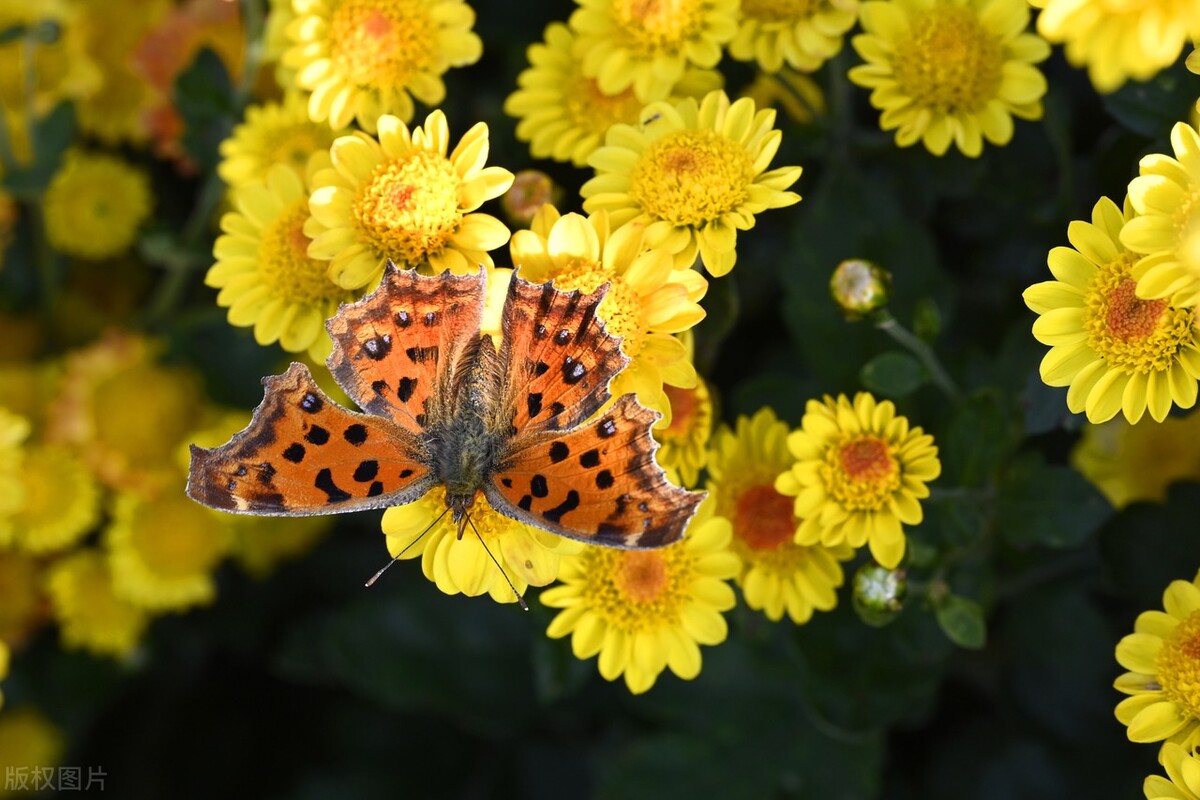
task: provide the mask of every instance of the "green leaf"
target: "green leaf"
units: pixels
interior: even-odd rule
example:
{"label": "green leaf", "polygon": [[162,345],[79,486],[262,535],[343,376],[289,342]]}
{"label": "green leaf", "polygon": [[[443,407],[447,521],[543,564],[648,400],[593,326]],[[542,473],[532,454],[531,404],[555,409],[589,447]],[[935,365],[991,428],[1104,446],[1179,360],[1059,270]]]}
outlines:
{"label": "green leaf", "polygon": [[191,65],[177,77],[174,89],[174,101],[186,127],[181,141],[185,151],[204,172],[214,170],[219,160],[218,146],[231,132],[234,122],[240,115],[234,100],[234,91],[225,65],[213,50],[206,48],[199,52]]}
{"label": "green leaf", "polygon": [[945,433],[938,441],[943,468],[943,485],[967,487],[983,485],[992,479],[1020,440],[1020,431],[1002,395],[994,389],[984,389],[971,396],[956,409]]}
{"label": "green leaf", "polygon": [[34,157],[31,163],[23,165],[14,164],[4,177],[4,185],[17,198],[27,201],[37,201],[59,168],[65,151],[73,144],[76,134],[74,106],[69,103],[61,103],[50,114],[36,121],[33,128],[32,142],[34,147]]}
{"label": "green leaf", "polygon": [[1195,523],[1200,517],[1200,485],[1189,483],[1172,486],[1164,503],[1136,503],[1124,509],[1105,526],[1099,537],[1100,551],[1107,568],[1109,580],[1141,608],[1158,608],[1165,588],[1174,579],[1192,580],[1200,563],[1200,526]]}
{"label": "green leaf", "polygon": [[872,359],[863,366],[860,372],[860,380],[865,387],[873,392],[889,397],[898,398],[908,396],[918,389],[927,380],[924,368],[916,358],[907,352],[899,351],[890,351],[881,354]]}
{"label": "green leaf", "polygon": [[1079,546],[1095,533],[1112,514],[1112,508],[1100,492],[1071,467],[1047,465],[1037,453],[1028,453],[1013,462],[1001,478],[998,496],[997,525],[1004,540],[1017,547],[1040,545],[1055,548],[1069,548]]}
{"label": "green leaf", "polygon": [[986,627],[982,608],[978,603],[957,595],[949,595],[935,607],[935,614],[938,624],[949,639],[961,647],[969,649],[982,649],[986,642]]}
{"label": "green leaf", "polygon": [[1162,71],[1148,82],[1129,81],[1114,93],[1101,95],[1105,109],[1126,127],[1143,136],[1150,138],[1163,137],[1178,120],[1185,119],[1196,99],[1196,78],[1179,64],[1171,69]]}

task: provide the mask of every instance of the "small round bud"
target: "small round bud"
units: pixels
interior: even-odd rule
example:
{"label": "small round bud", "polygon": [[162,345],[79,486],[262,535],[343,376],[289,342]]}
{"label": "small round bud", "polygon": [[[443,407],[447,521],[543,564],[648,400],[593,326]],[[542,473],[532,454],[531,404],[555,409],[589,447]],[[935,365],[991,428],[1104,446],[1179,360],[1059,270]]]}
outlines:
{"label": "small round bud", "polygon": [[855,611],[864,622],[875,627],[880,627],[892,622],[901,611],[907,592],[907,579],[905,571],[901,569],[889,570],[873,562],[862,565],[856,572],[852,582],[852,601]]}
{"label": "small round bud", "polygon": [[830,282],[831,295],[848,319],[855,320],[885,306],[889,300],[891,284],[891,274],[875,263],[862,259],[849,259],[841,262],[835,270]]}
{"label": "small round bud", "polygon": [[536,213],[547,203],[556,204],[561,196],[561,190],[547,174],[537,170],[522,170],[517,173],[510,188],[501,199],[502,207],[509,222],[518,227],[528,227]]}

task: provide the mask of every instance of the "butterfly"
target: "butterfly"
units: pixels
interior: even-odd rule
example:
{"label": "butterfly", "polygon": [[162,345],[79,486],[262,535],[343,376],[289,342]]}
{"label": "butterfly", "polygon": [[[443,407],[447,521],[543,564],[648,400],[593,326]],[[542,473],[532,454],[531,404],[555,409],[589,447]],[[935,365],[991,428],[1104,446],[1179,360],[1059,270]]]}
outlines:
{"label": "butterfly", "polygon": [[472,508],[482,494],[493,510],[516,520],[576,540],[620,548],[657,548],[679,540],[704,495],[671,485],[656,461],[651,427],[660,416],[627,394],[610,403],[609,383],[629,362],[597,313],[607,286],[590,293],[562,290],[512,277],[501,315],[501,344],[481,332],[487,274],[426,276],[388,264],[378,288],[363,300],[343,306],[325,325],[334,342],[328,364],[338,384],[366,413],[349,410],[332,401],[315,383],[307,366],[295,362],[284,374],[264,379],[265,395],[247,427],[222,446],[208,450],[192,444],[187,494],[202,505],[234,513],[289,516],[348,512],[407,504],[440,485],[461,539]]}

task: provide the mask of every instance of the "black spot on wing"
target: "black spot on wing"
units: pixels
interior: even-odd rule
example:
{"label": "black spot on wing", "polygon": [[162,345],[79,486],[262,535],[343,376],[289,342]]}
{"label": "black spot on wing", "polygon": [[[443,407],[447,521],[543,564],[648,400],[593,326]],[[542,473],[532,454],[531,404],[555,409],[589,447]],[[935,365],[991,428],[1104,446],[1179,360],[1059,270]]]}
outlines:
{"label": "black spot on wing", "polygon": [[366,482],[373,481],[377,476],[379,469],[378,461],[374,460],[364,460],[358,464],[353,475],[354,480],[358,482]]}
{"label": "black spot on wing", "polygon": [[381,360],[387,356],[391,351],[392,347],[392,343],[390,335],[385,333],[367,340],[362,343],[362,351],[369,359],[377,361]]}
{"label": "black spot on wing", "polygon": [[375,481],[370,485],[368,492],[368,496],[372,497],[377,496],[383,493],[384,487],[383,482]]}
{"label": "black spot on wing", "polygon": [[538,416],[542,409],[542,401],[543,395],[540,393],[534,393],[532,392],[527,395],[527,406],[528,416],[532,419]]}
{"label": "black spot on wing", "polygon": [[435,344],[435,346],[425,347],[416,346],[408,348],[404,351],[408,359],[413,363],[423,363],[431,360],[437,362],[439,349]]}
{"label": "black spot on wing", "polygon": [[323,468],[318,473],[314,482],[315,487],[326,493],[330,503],[341,502],[351,499],[351,495],[337,486],[332,477],[332,471],[328,468]]}
{"label": "black spot on wing", "polygon": [[386,393],[389,387],[385,380],[380,379],[372,382],[371,387],[375,393],[382,396]]}
{"label": "black spot on wing", "polygon": [[309,392],[304,395],[299,404],[301,409],[309,413],[317,413],[322,409],[324,404],[322,399],[314,393]]}
{"label": "black spot on wing", "polygon": [[614,483],[614,478],[611,472],[607,470],[602,470],[595,476],[595,482],[598,488],[604,490],[609,489]]}
{"label": "black spot on wing", "polygon": [[343,433],[344,439],[349,443],[356,446],[363,444],[366,440],[369,433],[364,425],[357,423],[353,423],[346,428]]}
{"label": "black spot on wing", "polygon": [[567,356],[563,362],[562,371],[562,376],[565,383],[572,385],[579,383],[585,377],[587,370],[585,365],[569,356]]}
{"label": "black spot on wing", "polygon": [[570,489],[565,500],[557,506],[542,513],[543,518],[555,524],[559,523],[565,514],[577,508],[580,503],[580,497],[577,491]]}
{"label": "black spot on wing", "polygon": [[532,501],[532,497],[529,495],[524,495],[518,503],[518,507],[527,512],[531,511]]}
{"label": "black spot on wing", "polygon": [[530,492],[534,497],[543,498],[547,496],[549,492],[548,485],[545,476],[540,474],[535,474],[530,481]]}
{"label": "black spot on wing", "polygon": [[298,443],[293,443],[286,448],[282,454],[285,459],[293,463],[300,463],[304,459],[306,451],[303,445]]}
{"label": "black spot on wing", "polygon": [[408,311],[398,311],[394,316],[395,322],[398,327],[402,329],[407,328],[412,324],[412,318]]}
{"label": "black spot on wing", "polygon": [[600,455],[598,450],[593,448],[580,456],[579,461],[582,466],[589,469],[594,468],[600,464]]}
{"label": "black spot on wing", "polygon": [[412,396],[416,388],[418,382],[417,378],[406,377],[399,380],[396,391],[397,396],[402,402],[407,403]]}
{"label": "black spot on wing", "polygon": [[611,417],[609,417],[602,420],[596,425],[597,434],[603,438],[610,438],[616,435],[617,431],[616,425]]}
{"label": "black spot on wing", "polygon": [[565,329],[560,329],[555,335],[554,340],[556,345],[566,345],[571,339],[571,332]]}
{"label": "black spot on wing", "polygon": [[319,446],[326,444],[330,437],[329,431],[318,425],[312,425],[305,435],[305,439],[312,444]]}
{"label": "black spot on wing", "polygon": [[552,463],[559,463],[567,458],[570,453],[569,447],[563,442],[559,441],[555,441],[550,445],[549,454]]}

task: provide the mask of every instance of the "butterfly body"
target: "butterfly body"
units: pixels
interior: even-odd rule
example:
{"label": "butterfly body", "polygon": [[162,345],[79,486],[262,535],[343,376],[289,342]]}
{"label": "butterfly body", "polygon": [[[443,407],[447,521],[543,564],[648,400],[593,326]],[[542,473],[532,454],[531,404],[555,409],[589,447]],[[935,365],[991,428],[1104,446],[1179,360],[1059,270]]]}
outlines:
{"label": "butterfly body", "polygon": [[513,277],[502,314],[500,347],[480,333],[487,275],[430,277],[389,267],[379,288],[365,299],[342,307],[327,325],[335,344],[328,363],[338,383],[367,414],[341,408],[317,387],[305,366],[296,363],[283,375],[264,379],[265,394],[248,427],[223,446],[209,450],[193,446],[187,494],[204,505],[236,513],[282,515],[335,513],[405,504],[440,486],[461,535],[467,514],[482,494],[494,510],[520,521],[574,539],[624,548],[658,547],[679,540],[703,495],[672,486],[654,460],[656,445],[649,429],[659,417],[627,394],[610,404],[609,382],[629,362],[595,313],[605,292],[566,292]]}

